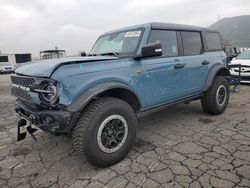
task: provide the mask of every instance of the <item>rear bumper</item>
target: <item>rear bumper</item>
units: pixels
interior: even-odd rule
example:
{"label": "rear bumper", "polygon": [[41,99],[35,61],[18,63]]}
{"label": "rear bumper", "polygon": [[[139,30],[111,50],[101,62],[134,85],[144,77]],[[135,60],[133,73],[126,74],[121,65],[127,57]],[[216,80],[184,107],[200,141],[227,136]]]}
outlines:
{"label": "rear bumper", "polygon": [[27,105],[18,99],[15,104],[15,111],[19,114],[20,118],[22,118],[46,132],[57,133],[69,133],[76,122],[79,116],[79,112],[72,112],[64,110],[38,110]]}

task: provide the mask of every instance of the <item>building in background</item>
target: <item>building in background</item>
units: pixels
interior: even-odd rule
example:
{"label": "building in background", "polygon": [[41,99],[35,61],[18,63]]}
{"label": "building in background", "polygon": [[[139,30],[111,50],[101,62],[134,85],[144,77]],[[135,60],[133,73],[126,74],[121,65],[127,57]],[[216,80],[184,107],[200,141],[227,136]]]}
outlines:
{"label": "building in background", "polygon": [[61,58],[66,56],[66,54],[65,50],[59,50],[58,47],[54,47],[56,48],[54,50],[50,50],[40,51],[40,58],[41,60],[46,59],[48,59]]}
{"label": "building in background", "polygon": [[10,63],[15,66],[24,63],[31,61],[32,59],[31,53],[24,53],[20,54],[22,53],[16,54],[4,54],[0,53],[0,62],[6,62]]}

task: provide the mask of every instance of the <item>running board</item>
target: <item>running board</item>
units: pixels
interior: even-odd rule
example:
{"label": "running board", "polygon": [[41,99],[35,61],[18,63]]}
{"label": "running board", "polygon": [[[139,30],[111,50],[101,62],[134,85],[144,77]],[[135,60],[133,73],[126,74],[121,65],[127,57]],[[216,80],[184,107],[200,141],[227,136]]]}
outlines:
{"label": "running board", "polygon": [[141,118],[151,114],[155,113],[159,111],[161,111],[169,107],[170,106],[177,104],[188,102],[199,99],[204,95],[200,94],[198,95],[197,95],[190,97],[179,100],[169,103],[168,103],[164,105],[159,106],[154,108],[152,108],[148,110],[141,111],[137,113],[137,118]]}

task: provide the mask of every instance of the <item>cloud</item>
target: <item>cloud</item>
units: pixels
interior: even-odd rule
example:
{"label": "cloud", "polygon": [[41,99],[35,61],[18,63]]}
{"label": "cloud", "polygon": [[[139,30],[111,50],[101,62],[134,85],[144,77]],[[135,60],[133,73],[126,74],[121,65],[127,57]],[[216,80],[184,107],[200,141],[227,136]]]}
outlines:
{"label": "cloud", "polygon": [[149,7],[151,8],[156,7],[156,8],[160,6],[165,6],[173,4],[177,4],[183,1],[183,0],[156,0],[155,1],[149,0],[133,0],[129,5],[129,7],[134,7],[138,8]]}
{"label": "cloud", "polygon": [[107,31],[126,26],[154,21],[170,22],[204,26],[209,26],[219,18],[230,17],[245,14],[249,14],[250,10],[250,0],[212,0],[208,1],[200,0],[153,0],[93,0],[89,1],[83,0],[52,0],[48,1],[40,0],[1,0],[0,13],[0,49],[3,53],[32,52],[34,56],[38,56],[39,51],[49,49],[53,49],[56,45],[61,49],[65,49],[68,54],[76,54],[82,50],[89,50],[99,35]]}

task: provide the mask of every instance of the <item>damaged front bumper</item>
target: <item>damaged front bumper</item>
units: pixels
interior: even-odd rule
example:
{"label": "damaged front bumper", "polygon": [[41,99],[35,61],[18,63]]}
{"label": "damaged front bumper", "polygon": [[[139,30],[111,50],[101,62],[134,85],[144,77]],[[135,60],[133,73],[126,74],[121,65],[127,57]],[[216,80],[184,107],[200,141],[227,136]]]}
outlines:
{"label": "damaged front bumper", "polygon": [[[79,112],[72,112],[64,110],[51,110],[45,109],[41,110],[34,108],[19,100],[17,100],[15,104],[15,110],[19,115],[19,121],[22,120],[22,121],[19,126],[19,122],[18,124],[18,139],[20,136],[20,127],[27,125],[31,125],[32,124],[44,131],[56,134],[67,133],[69,133],[76,122],[79,116]],[[28,129],[28,126],[26,130],[30,133]],[[33,132],[31,128],[31,132]]]}

